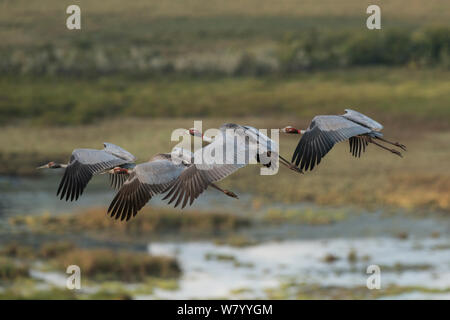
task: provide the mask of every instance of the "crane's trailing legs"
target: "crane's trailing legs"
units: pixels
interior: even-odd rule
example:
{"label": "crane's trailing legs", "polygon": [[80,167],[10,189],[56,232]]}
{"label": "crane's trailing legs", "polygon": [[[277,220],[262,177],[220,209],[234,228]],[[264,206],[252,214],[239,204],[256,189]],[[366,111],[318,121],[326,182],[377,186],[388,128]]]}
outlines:
{"label": "crane's trailing legs", "polygon": [[391,152],[401,157],[403,157],[401,153],[397,150],[393,149],[391,149],[380,144],[376,142],[372,139],[370,139],[369,142],[374,144],[380,147],[381,148],[382,148]]}
{"label": "crane's trailing legs", "polygon": [[226,195],[230,197],[232,197],[238,199],[239,199],[237,195],[231,191],[224,189],[220,188],[220,187],[213,183],[209,184],[214,188],[222,192]]}
{"label": "crane's trailing legs", "polygon": [[406,146],[397,142],[392,142],[385,139],[381,137],[376,137],[376,139],[383,141],[390,144],[398,147],[405,151],[407,151]]}
{"label": "crane's trailing legs", "polygon": [[298,173],[304,174],[303,173],[303,171],[287,160],[285,159],[280,155],[279,156],[280,163],[284,165],[290,169]]}

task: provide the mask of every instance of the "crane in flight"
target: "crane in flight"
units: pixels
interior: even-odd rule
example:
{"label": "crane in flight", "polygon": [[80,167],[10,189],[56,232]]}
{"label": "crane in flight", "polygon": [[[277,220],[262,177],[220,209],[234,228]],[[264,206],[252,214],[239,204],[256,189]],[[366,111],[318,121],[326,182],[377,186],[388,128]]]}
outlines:
{"label": "crane in flight", "polygon": [[[38,169],[48,168],[53,169],[64,168],[64,174],[59,185],[57,192],[57,196],[68,201],[78,200],[88,183],[95,174],[99,174],[106,173],[110,170],[116,167],[123,169],[131,168],[135,166],[135,162],[136,158],[131,153],[120,147],[111,143],[104,143],[104,149],[100,150],[96,149],[74,149],[68,163],[64,164],[54,162],[50,162],[37,168]],[[126,178],[125,171],[118,170],[110,175],[111,186],[117,189],[122,185]]]}
{"label": "crane in flight", "polygon": [[[180,148],[174,148],[171,153],[166,153],[156,154],[147,162],[139,164],[130,169],[119,167],[111,169],[109,173],[116,174],[125,173],[128,177],[112,201],[108,209],[108,214],[115,219],[128,220],[136,215],[154,195],[164,193],[191,165],[193,161],[193,155],[190,151]],[[208,181],[208,185],[222,192],[226,195],[235,198],[239,197],[231,191],[222,189],[211,181]]]}
{"label": "crane in flight", "polygon": [[[169,199],[169,204],[175,201],[174,208],[181,204],[183,209],[187,204],[191,205],[198,196],[206,190],[208,186],[225,178],[233,173],[249,164],[251,160],[250,157],[256,155],[256,161],[269,168],[272,165],[274,160],[278,160],[282,164],[295,172],[302,173],[299,169],[278,154],[278,146],[275,141],[269,138],[254,127],[246,126],[230,123],[226,123],[219,128],[220,132],[213,139],[192,128],[188,130],[189,135],[200,137],[210,144],[194,152],[193,159],[206,159],[205,155],[210,155],[216,150],[224,150],[224,154],[232,150],[232,157],[225,159],[220,163],[208,161],[201,163],[193,163],[183,171],[174,183],[169,189],[167,195],[162,199]],[[240,141],[246,143],[237,143],[236,137]]]}
{"label": "crane in flight", "polygon": [[379,142],[380,141],[393,145],[406,152],[406,146],[397,142],[392,142],[383,138],[381,131],[383,127],[380,123],[359,112],[349,109],[345,109],[344,115],[320,115],[313,118],[307,130],[299,130],[290,126],[284,128],[279,131],[290,134],[303,134],[292,156],[292,162],[302,170],[312,170],[332,148],[337,143],[347,140],[349,140],[350,150],[353,156],[360,157],[362,152],[364,152],[369,143],[377,146],[401,157],[401,152],[395,149],[387,147]]}
{"label": "crane in flight", "polygon": [[381,131],[384,127],[374,120],[354,110],[346,109],[344,115],[320,115],[313,118],[307,130],[299,130],[289,126],[279,130],[289,134],[303,134],[294,152],[291,163],[279,154],[278,144],[254,127],[228,123],[222,125],[213,139],[192,127],[184,133],[200,138],[208,144],[192,153],[185,149],[176,147],[169,153],[158,153],[147,162],[136,165],[136,157],[122,148],[110,143],[104,143],[104,149],[74,149],[67,165],[51,162],[37,168],[65,169],[56,194],[62,199],[73,201],[78,199],[93,176],[97,174],[110,174],[111,186],[118,190],[108,209],[108,214],[115,219],[128,220],[136,215],[155,194],[166,194],[164,198],[170,204],[174,203],[174,207],[190,205],[210,186],[230,197],[239,198],[234,192],[220,188],[216,183],[251,163],[258,163],[273,170],[280,164],[298,173],[313,169],[332,148],[337,143],[349,139],[350,151],[354,157],[360,157],[370,143],[402,157],[399,150],[385,146],[381,142],[393,145],[406,152],[406,147],[402,144],[384,139]]}

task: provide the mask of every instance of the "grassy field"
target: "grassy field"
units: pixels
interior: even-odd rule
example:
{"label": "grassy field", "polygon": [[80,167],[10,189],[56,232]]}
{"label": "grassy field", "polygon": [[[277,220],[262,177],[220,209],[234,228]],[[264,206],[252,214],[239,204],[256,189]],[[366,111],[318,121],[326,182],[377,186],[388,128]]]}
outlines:
{"label": "grassy field", "polygon": [[232,41],[248,39],[258,39],[273,40],[287,32],[296,33],[301,29],[312,28],[330,29],[341,28],[364,29],[367,16],[366,9],[370,4],[378,4],[381,8],[384,28],[401,27],[419,27],[429,25],[448,25],[448,2],[444,0],[428,1],[426,7],[421,0],[398,0],[394,2],[346,0],[340,1],[338,5],[333,0],[321,0],[319,5],[314,0],[277,1],[275,6],[271,0],[215,1],[200,0],[188,1],[174,1],[140,0],[125,4],[118,0],[111,0],[106,4],[83,0],[76,1],[82,12],[82,32],[72,32],[65,27],[67,3],[56,0],[44,0],[37,3],[29,3],[23,0],[16,1],[2,1],[0,19],[4,22],[2,26],[2,46],[31,46],[41,43],[65,43],[78,39],[90,38],[102,42],[113,42],[132,44],[145,42],[149,43],[184,47],[189,44],[189,40],[196,39],[203,43],[223,40]]}
{"label": "grassy field", "polygon": [[[0,78],[0,120],[3,124],[27,120],[36,125],[50,124],[55,125],[92,123],[100,120],[121,117],[171,118],[182,117],[235,117],[250,116],[267,117],[280,116],[300,118],[308,118],[318,113],[340,113],[344,108],[352,107],[364,112],[371,112],[383,120],[392,117],[400,119],[405,118],[422,118],[426,120],[441,120],[444,124],[450,117],[450,72],[438,69],[370,68],[328,71],[286,76],[244,77],[237,78],[223,77],[195,78],[170,76],[160,78],[140,79],[119,76],[100,77],[95,79],[81,79],[44,77],[40,79],[25,77],[12,77]],[[16,143],[2,148],[17,148]]]}
{"label": "grassy field", "polygon": [[[398,25],[413,26],[440,24],[449,24],[449,1],[441,0],[428,1],[425,6],[421,0],[410,1],[400,0],[390,2],[374,1],[342,0],[338,5],[333,0],[321,0],[320,5],[314,0],[278,1],[275,6],[272,1],[245,0],[241,1],[212,1],[202,0],[174,1],[140,0],[127,3],[117,0],[110,0],[107,4],[82,0],[77,2],[82,11],[82,34],[98,41],[114,41],[120,43],[130,43],[142,41],[158,41],[162,43],[177,43],[186,45],[193,38],[210,40],[216,38],[224,39],[235,38],[252,38],[256,35],[261,38],[273,39],[289,30],[294,30],[304,27],[320,27],[324,28],[353,27],[365,28],[366,8],[371,4],[381,5],[385,26],[389,27]],[[70,32],[65,28],[66,10],[68,4],[57,0],[45,0],[34,3],[22,0],[15,1],[2,1],[0,13],[2,46],[31,45],[38,43],[71,41],[80,35],[75,32]],[[186,39],[180,43],[181,37]]]}
{"label": "grassy field", "polygon": [[230,3],[202,1],[171,2],[151,1],[135,1],[131,4],[110,0],[107,5],[85,1],[78,2],[82,10],[82,30],[70,31],[65,26],[67,4],[54,0],[48,0],[33,4],[27,4],[25,10],[23,1],[2,1],[0,37],[0,72],[15,75],[19,74],[75,76],[85,76],[118,74],[147,75],[174,73],[201,75],[215,74],[236,76],[257,74],[295,72],[313,69],[322,69],[375,64],[389,65],[440,66],[448,69],[450,61],[450,31],[448,3],[444,1],[431,1],[424,7],[417,1],[398,0],[394,3],[382,3],[383,31],[371,31],[366,28],[366,7],[374,2],[352,0],[340,1],[338,6],[334,1],[322,1],[318,7],[313,1],[283,1],[274,5],[267,1],[262,4],[253,0],[249,0]]}
{"label": "grassy field", "polygon": [[[70,32],[65,26],[66,4],[56,0],[47,0],[32,4],[22,1],[2,1],[0,8],[0,124],[30,120],[33,124],[74,125],[97,121],[104,118],[127,117],[148,117],[237,116],[311,116],[318,108],[322,112],[335,112],[350,104],[363,110],[388,110],[395,115],[406,114],[438,118],[449,117],[450,13],[448,2],[442,0],[428,1],[426,7],[419,1],[400,0],[390,3],[349,0],[339,2],[321,1],[319,6],[313,1],[281,1],[277,2],[249,0],[234,2],[196,0],[171,2],[163,1],[135,1],[126,4],[113,0],[106,5],[87,1],[77,1],[82,10],[82,30]],[[367,5],[379,3],[382,9],[383,31],[369,31],[365,25]]]}

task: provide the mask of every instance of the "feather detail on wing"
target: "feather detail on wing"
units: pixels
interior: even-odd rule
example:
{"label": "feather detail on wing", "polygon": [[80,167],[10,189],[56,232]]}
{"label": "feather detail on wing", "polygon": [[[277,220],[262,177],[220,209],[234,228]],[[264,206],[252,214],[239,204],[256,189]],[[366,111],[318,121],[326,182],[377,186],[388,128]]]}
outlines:
{"label": "feather detail on wing", "polygon": [[109,174],[110,181],[110,185],[113,189],[117,190],[121,188],[124,183],[129,177],[131,175],[124,173],[119,173],[121,174],[114,173],[110,173],[112,174]]}
{"label": "feather detail on wing", "polygon": [[335,144],[358,135],[370,133],[371,130],[341,116],[333,116],[318,116],[314,117],[309,127],[303,135],[298,144],[293,155],[292,160],[301,170],[311,170],[320,163],[322,158],[330,151]]}
{"label": "feather detail on wing", "polygon": [[354,136],[356,137],[352,137],[349,139],[350,151],[354,157],[358,157],[358,159],[361,155],[361,152],[365,152],[365,150],[369,143],[369,138],[366,136]]}
{"label": "feather detail on wing", "polygon": [[135,216],[140,209],[155,195],[163,192],[178,178],[185,168],[184,164],[174,164],[171,160],[157,158],[149,162],[137,165],[132,172],[129,177],[124,183],[112,201],[108,209],[110,216],[116,219],[127,220]]}
{"label": "feather detail on wing", "polygon": [[380,131],[384,128],[381,124],[367,116],[361,113],[351,109],[345,109],[345,114],[341,116],[345,118],[346,118],[356,123],[366,127],[374,131]]}
{"label": "feather detail on wing", "polygon": [[[185,170],[171,187],[164,199],[169,199],[169,204],[175,201],[175,207],[181,204],[181,208],[184,208],[187,204],[191,205],[197,197],[207,189],[210,184],[221,180],[248,164],[252,152],[254,152],[255,160],[258,148],[257,143],[252,137],[248,137],[248,128],[233,124],[226,124],[221,127],[221,134],[217,135],[212,143],[194,153],[194,163]],[[223,152],[221,160],[217,152]],[[238,139],[244,139],[238,143]],[[209,155],[216,155],[211,157]]]}
{"label": "feather detail on wing", "polygon": [[65,197],[66,202],[70,199],[70,201],[77,200],[84,190],[93,175],[126,163],[126,161],[103,151],[104,150],[84,149],[75,149],[73,152],[69,163],[64,172],[64,174],[57,191],[57,195],[62,199]]}

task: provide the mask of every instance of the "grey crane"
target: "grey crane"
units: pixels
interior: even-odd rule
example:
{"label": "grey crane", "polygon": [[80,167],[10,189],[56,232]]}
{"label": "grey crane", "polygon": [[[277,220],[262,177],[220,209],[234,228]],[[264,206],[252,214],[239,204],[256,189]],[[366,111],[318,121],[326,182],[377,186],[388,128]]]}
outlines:
{"label": "grey crane", "polygon": [[[112,201],[108,209],[108,214],[115,219],[128,220],[136,215],[154,195],[164,193],[185,171],[191,164],[193,160],[193,155],[190,151],[180,148],[174,148],[171,153],[156,154],[147,162],[136,165],[133,169],[113,168],[110,173],[126,171],[129,176]],[[229,196],[235,198],[239,198],[231,191],[222,189],[210,181],[209,185]]]}
{"label": "grey crane", "polygon": [[[169,204],[176,200],[174,206],[176,207],[181,203],[183,209],[189,201],[189,205],[214,182],[218,182],[243,167],[250,163],[250,155],[256,155],[256,160],[269,168],[272,161],[278,157],[281,163],[292,170],[301,173],[301,171],[278,154],[278,147],[276,143],[254,127],[237,125],[237,124],[228,123],[223,125],[219,128],[220,134],[216,135],[213,139],[204,135],[197,130],[192,128],[188,130],[189,135],[201,137],[210,144],[198,150],[193,155],[194,159],[204,159],[206,155],[212,154],[216,150],[224,149],[224,156],[228,150],[234,150],[232,159],[223,159],[221,163],[204,161],[203,163],[193,163],[182,172],[163,199],[169,199]],[[237,143],[236,138],[246,139],[247,143]]]}
{"label": "grey crane", "polygon": [[68,163],[63,164],[51,162],[36,169],[50,168],[51,169],[64,168],[65,170],[57,191],[57,195],[62,199],[73,201],[78,199],[82,194],[86,186],[94,174],[105,173],[109,170],[116,167],[120,169],[110,175],[111,182],[111,186],[118,189],[123,183],[126,177],[127,172],[127,168],[132,168],[136,159],[132,154],[122,148],[111,143],[104,143],[104,149],[100,150],[94,149],[74,149]]}
{"label": "grey crane", "polygon": [[381,141],[395,146],[406,151],[406,146],[397,142],[392,142],[383,138],[383,134],[380,131],[384,128],[381,124],[361,113],[350,109],[345,109],[344,115],[320,115],[313,118],[307,130],[299,130],[289,126],[281,129],[281,132],[303,135],[298,144],[292,156],[292,162],[296,164],[299,168],[306,171],[311,170],[320,163],[322,158],[330,151],[335,144],[348,139],[352,155],[356,157],[360,157],[362,152],[364,152],[369,143],[389,151],[401,157],[403,156],[398,150],[389,148],[376,141]]}

